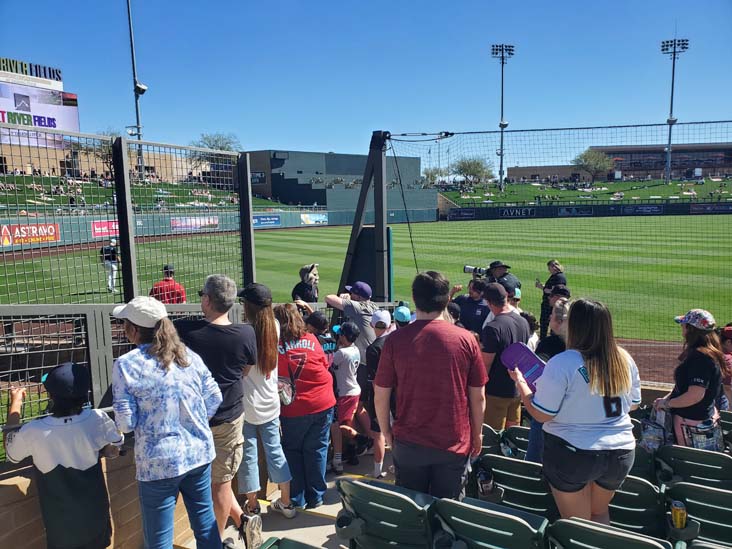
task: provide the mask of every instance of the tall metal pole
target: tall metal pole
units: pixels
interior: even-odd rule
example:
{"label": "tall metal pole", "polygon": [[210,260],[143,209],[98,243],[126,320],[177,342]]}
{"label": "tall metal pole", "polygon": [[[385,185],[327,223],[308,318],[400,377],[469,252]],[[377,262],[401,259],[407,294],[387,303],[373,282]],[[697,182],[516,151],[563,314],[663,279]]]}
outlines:
{"label": "tall metal pole", "polygon": [[[140,106],[139,101],[140,97],[136,66],[136,59],[132,18],[131,9],[131,0],[127,0],[127,8],[130,43],[133,81],[133,88],[135,96],[136,130],[135,134],[139,142],[142,138],[142,132]],[[144,163],[142,155],[142,146],[138,145],[137,164],[139,179],[144,179]]]}
{"label": "tall metal pole", "polygon": [[508,124],[504,120],[504,72],[506,61],[505,53],[502,52],[500,60],[501,66],[501,94],[500,119],[499,123],[500,133],[499,162],[499,188],[502,193],[504,189],[504,131]]}
{"label": "tall metal pole", "polygon": [[669,116],[667,120],[668,128],[668,141],[666,151],[665,182],[668,186],[671,181],[671,159],[672,137],[672,129],[677,120],[673,116],[674,89],[675,87],[675,65],[677,57],[677,48],[676,41],[674,40],[672,56],[672,74],[670,100],[670,105]]}

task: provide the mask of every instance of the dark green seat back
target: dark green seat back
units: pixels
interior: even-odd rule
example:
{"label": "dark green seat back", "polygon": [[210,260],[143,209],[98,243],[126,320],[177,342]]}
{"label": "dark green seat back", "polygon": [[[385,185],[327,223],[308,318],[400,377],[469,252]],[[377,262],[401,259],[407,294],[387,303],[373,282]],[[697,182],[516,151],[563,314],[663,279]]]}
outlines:
{"label": "dark green seat back", "polygon": [[550,546],[563,549],[581,549],[596,548],[619,549],[672,549],[672,545],[666,541],[628,532],[617,528],[579,519],[560,519],[548,527],[548,538],[550,542]]}
{"label": "dark green seat back", "polygon": [[511,450],[511,457],[519,459],[525,459],[526,452],[528,447],[528,441],[530,429],[528,427],[516,426],[512,426],[503,431],[502,436],[504,444]]}
{"label": "dark green seat back", "polygon": [[481,455],[493,454],[494,455],[501,455],[501,449],[500,445],[501,441],[501,434],[488,425],[483,423],[482,431],[483,439]]}
{"label": "dark green seat back", "polygon": [[259,549],[317,549],[317,546],[316,546],[286,538],[280,538],[272,537],[263,542]]}
{"label": "dark green seat back", "polygon": [[[656,453],[656,460],[673,470],[673,475],[680,478],[674,480],[693,483],[728,490],[732,489],[732,456],[719,452],[714,452],[674,445],[661,447]],[[664,476],[663,467],[659,471],[659,479],[664,482],[672,480]]]}
{"label": "dark green seat back", "polygon": [[353,540],[357,547],[372,548],[376,549],[390,547],[430,547],[432,531],[432,514],[431,507],[435,500],[430,496],[401,488],[382,482],[341,478],[336,481],[336,486],[345,509],[364,522],[363,533]]}
{"label": "dark green seat back", "polygon": [[646,480],[628,475],[610,503],[610,517],[611,525],[629,531],[660,538],[665,537],[665,504],[656,487]]}
{"label": "dark green seat back", "polygon": [[635,458],[632,469],[629,474],[636,477],[641,478],[653,483],[657,483],[655,455],[636,443],[635,454]]}
{"label": "dark green seat back", "polygon": [[667,495],[670,500],[677,500],[683,502],[686,506],[688,516],[701,523],[699,540],[728,545],[732,545],[732,491],[717,489],[689,483],[683,482],[675,485],[668,490]]}
{"label": "dark green seat back", "polygon": [[483,467],[492,471],[494,483],[504,491],[501,503],[510,507],[543,516],[551,521],[559,517],[557,508],[549,486],[542,474],[542,465],[503,456],[486,455],[480,458],[480,462]]}
{"label": "dark green seat back", "polygon": [[732,411],[720,411],[720,421],[723,431],[727,432],[732,431]]}
{"label": "dark green seat back", "polygon": [[471,549],[482,549],[486,547],[498,549],[538,549],[544,547],[544,531],[548,523],[546,519],[536,516],[532,519],[533,525],[525,519],[527,515],[496,504],[489,504],[475,500],[467,499],[462,502],[443,499],[436,502],[436,514],[457,540],[464,542]]}

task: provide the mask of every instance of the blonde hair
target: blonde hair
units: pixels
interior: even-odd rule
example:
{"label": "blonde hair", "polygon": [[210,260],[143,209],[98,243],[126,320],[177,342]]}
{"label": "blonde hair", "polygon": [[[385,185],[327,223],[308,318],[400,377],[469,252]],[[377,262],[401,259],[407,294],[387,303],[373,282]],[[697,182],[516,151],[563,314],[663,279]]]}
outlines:
{"label": "blonde hair", "polygon": [[181,367],[186,367],[190,365],[187,349],[180,339],[178,333],[170,319],[166,317],[158,321],[154,328],[146,328],[135,324],[139,334],[139,343],[146,344],[150,344],[147,353],[156,359],[160,365],[166,369],[170,368],[172,364],[176,364]]}
{"label": "blonde hair", "polygon": [[586,299],[580,299],[572,303],[569,311],[567,335],[567,348],[579,351],[582,355],[589,380],[591,392],[606,397],[615,397],[630,392],[632,382],[628,353],[616,345],[613,333],[612,318],[609,310],[602,302]]}
{"label": "blonde hair", "polygon": [[547,266],[550,267],[554,267],[560,272],[564,272],[564,268],[563,267],[558,260],[554,259],[547,261]]}
{"label": "blonde hair", "polygon": [[566,340],[568,326],[567,320],[569,315],[570,305],[569,300],[565,298],[559,298],[555,303],[552,309],[552,314],[556,321],[561,323],[561,329],[559,335]]}

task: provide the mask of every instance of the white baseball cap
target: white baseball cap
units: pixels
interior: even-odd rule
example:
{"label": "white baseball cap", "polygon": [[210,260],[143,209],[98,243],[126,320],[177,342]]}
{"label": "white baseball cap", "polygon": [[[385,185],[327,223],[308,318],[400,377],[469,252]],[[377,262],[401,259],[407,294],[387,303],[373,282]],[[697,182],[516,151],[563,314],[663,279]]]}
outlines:
{"label": "white baseball cap", "polygon": [[376,310],[372,315],[371,321],[370,323],[372,327],[376,327],[377,323],[382,322],[387,329],[391,325],[392,321],[391,314],[386,310]]}
{"label": "white baseball cap", "polygon": [[154,328],[160,319],[168,317],[165,307],[161,302],[154,298],[146,296],[138,296],[126,304],[115,307],[112,313],[114,317],[121,319],[126,319],[138,326],[149,328]]}
{"label": "white baseball cap", "polygon": [[110,245],[115,246],[116,246],[117,242],[117,239],[115,238],[111,238],[110,241]]}

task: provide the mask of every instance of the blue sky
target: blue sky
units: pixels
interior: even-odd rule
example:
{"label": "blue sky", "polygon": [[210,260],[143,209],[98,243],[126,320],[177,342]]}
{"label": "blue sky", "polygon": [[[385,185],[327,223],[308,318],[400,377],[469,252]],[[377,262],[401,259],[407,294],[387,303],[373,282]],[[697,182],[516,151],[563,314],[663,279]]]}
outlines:
{"label": "blue sky", "polygon": [[[675,112],[680,121],[732,119],[732,39],[732,2],[728,0],[603,0],[445,1],[345,0],[336,1],[132,0],[139,78],[151,88],[141,101],[145,139],[186,144],[203,132],[235,132],[246,149],[279,149],[366,152],[371,130],[420,131],[496,129],[499,116],[499,64],[490,57],[490,43],[514,43],[517,52],[506,68],[506,117],[512,129],[609,124],[665,122],[668,112],[670,61],[659,53],[659,41],[675,36],[692,41],[678,66]],[[125,0],[26,1],[20,18],[16,3],[0,1],[0,55],[62,68],[66,89],[79,94],[81,129],[90,133],[135,123]]]}

